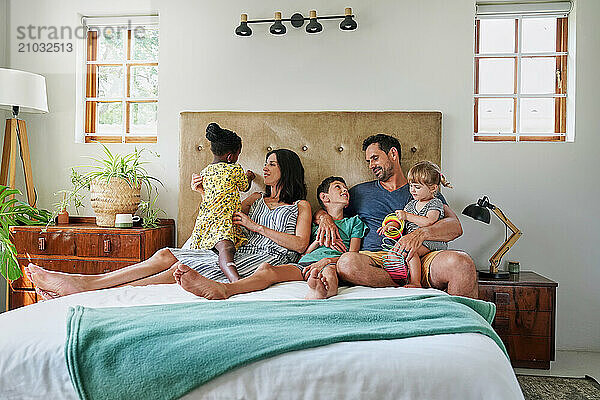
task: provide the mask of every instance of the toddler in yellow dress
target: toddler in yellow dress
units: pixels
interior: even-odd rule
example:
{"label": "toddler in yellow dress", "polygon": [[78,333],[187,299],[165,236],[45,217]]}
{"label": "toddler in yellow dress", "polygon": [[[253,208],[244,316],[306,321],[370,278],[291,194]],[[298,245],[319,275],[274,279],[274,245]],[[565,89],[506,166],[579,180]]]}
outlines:
{"label": "toddler in yellow dress", "polygon": [[255,174],[251,171],[245,171],[237,162],[242,147],[241,138],[233,131],[221,128],[217,123],[210,123],[206,130],[206,137],[211,143],[211,150],[214,156],[213,162],[203,169],[199,175],[192,174],[192,189],[203,193],[203,198],[192,235],[191,244],[191,249],[203,249],[216,250],[219,255],[219,266],[230,281],[234,281],[239,279],[234,260],[235,251],[247,241],[239,226],[232,223],[233,214],[241,209],[240,191],[248,191]]}

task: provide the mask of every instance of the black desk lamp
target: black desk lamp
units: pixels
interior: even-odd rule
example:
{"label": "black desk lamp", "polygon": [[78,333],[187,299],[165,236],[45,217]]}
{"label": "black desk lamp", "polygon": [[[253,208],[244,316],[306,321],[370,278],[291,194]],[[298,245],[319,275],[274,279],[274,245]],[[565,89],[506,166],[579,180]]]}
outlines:
{"label": "black desk lamp", "polygon": [[489,260],[490,262],[489,272],[485,271],[478,271],[479,277],[486,279],[507,279],[510,273],[506,271],[499,271],[500,260],[504,255],[515,243],[521,237],[522,232],[509,220],[499,208],[489,202],[488,196],[485,196],[478,200],[476,204],[469,205],[464,209],[462,213],[476,220],[489,224],[491,219],[489,209],[513,232],[505,241]]}

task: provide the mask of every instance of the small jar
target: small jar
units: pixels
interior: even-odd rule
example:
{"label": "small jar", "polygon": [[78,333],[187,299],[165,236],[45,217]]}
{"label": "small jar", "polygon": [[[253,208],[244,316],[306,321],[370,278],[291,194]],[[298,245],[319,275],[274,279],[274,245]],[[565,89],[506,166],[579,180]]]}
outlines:
{"label": "small jar", "polygon": [[508,261],[507,266],[508,272],[512,274],[518,274],[520,271],[520,262],[518,261]]}

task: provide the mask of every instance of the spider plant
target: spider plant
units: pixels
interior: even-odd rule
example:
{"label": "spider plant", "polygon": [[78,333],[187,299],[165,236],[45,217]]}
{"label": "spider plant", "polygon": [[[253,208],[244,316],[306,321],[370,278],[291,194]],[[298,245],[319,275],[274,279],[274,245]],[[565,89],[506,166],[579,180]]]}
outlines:
{"label": "spider plant", "polygon": [[15,280],[21,277],[22,273],[18,263],[16,247],[11,239],[10,226],[25,225],[43,225],[47,224],[51,216],[50,212],[33,207],[14,198],[14,195],[21,194],[20,190],[12,189],[6,186],[0,185],[0,254],[1,252],[0,274],[6,279],[10,281]]}

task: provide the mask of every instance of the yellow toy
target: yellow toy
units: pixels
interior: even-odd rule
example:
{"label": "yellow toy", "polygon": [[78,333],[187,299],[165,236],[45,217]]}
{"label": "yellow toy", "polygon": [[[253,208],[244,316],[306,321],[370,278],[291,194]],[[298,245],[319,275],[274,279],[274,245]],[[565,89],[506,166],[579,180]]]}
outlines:
{"label": "yellow toy", "polygon": [[403,229],[404,229],[405,221],[398,218],[395,213],[391,213],[385,217],[382,223],[382,227],[386,225],[389,222],[395,222],[400,226],[397,228],[395,227],[384,232],[384,236],[395,240],[401,238]]}

